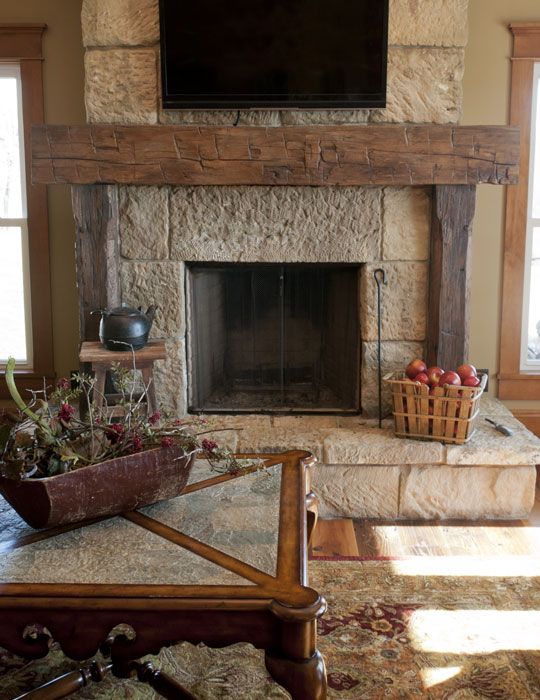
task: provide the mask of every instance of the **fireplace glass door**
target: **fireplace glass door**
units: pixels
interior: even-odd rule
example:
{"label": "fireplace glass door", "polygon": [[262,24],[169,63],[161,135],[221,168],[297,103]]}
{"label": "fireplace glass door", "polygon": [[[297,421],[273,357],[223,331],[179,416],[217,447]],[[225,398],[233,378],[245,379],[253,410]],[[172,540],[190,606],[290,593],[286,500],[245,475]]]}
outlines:
{"label": "fireplace glass door", "polygon": [[190,411],[195,412],[291,412],[306,413],[353,412],[359,409],[359,348],[358,293],[359,268],[354,266],[322,265],[236,264],[191,264],[188,269],[188,293],[190,312],[188,335],[190,378]]}

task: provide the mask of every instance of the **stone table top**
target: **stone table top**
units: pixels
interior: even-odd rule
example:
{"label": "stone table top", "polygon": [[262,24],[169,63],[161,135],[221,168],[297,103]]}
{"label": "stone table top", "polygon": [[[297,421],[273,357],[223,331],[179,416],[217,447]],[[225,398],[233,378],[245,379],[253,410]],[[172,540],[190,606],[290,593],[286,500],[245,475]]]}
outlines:
{"label": "stone table top", "polygon": [[[0,583],[47,583],[199,585],[220,585],[251,586],[251,582],[120,516],[82,527],[12,549],[13,538],[33,534],[37,531],[26,525],[4,500],[0,498]],[[272,576],[276,573],[281,477],[281,464],[248,474],[141,509],[142,514],[242,561]],[[196,462],[189,483],[195,483],[210,477],[207,462]]]}

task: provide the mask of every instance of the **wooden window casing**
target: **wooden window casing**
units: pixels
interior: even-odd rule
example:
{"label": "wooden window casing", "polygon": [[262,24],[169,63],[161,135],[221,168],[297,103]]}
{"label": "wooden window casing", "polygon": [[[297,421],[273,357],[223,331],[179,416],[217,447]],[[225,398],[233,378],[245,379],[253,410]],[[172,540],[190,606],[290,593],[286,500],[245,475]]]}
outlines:
{"label": "wooden window casing", "polygon": [[521,370],[521,346],[526,254],[531,146],[532,106],[535,64],[540,63],[540,22],[511,24],[510,28],[514,41],[512,60],[510,118],[510,125],[520,127],[521,133],[520,175],[519,184],[507,188],[503,273],[499,389],[499,398],[505,400],[540,400],[540,373]]}
{"label": "wooden window casing", "polygon": [[[19,64],[21,77],[27,207],[30,280],[30,296],[32,327],[31,338],[33,362],[31,367],[17,369],[17,383],[20,389],[42,389],[43,377],[50,379],[54,377],[51,298],[47,190],[45,185],[31,183],[31,125],[44,123],[44,111],[42,65],[42,35],[46,28],[46,24],[0,24],[0,63]],[[0,369],[0,399],[9,398],[7,388]]]}

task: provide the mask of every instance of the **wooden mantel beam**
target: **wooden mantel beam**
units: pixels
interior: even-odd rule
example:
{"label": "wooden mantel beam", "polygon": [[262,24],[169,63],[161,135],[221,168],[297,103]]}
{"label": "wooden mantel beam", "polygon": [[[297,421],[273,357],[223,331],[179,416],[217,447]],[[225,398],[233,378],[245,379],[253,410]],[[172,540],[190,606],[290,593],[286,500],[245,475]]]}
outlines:
{"label": "wooden mantel beam", "polygon": [[519,130],[511,127],[433,125],[373,125],[277,127],[131,126],[100,125],[72,126],[38,125],[32,129],[32,177],[35,184],[241,185],[306,185],[317,186],[396,185],[473,185],[481,183],[514,184],[518,178],[519,148]]}

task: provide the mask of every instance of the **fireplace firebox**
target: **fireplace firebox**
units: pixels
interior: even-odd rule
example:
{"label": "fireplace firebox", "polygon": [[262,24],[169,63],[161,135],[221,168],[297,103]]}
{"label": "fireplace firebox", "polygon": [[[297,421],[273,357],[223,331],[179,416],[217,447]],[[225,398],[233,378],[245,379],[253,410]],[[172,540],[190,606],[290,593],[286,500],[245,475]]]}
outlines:
{"label": "fireplace firebox", "polygon": [[360,358],[358,298],[360,266],[344,265],[192,263],[188,265],[187,290],[189,311],[188,324],[189,403],[191,412],[328,413],[358,412],[359,408],[359,370]]}

